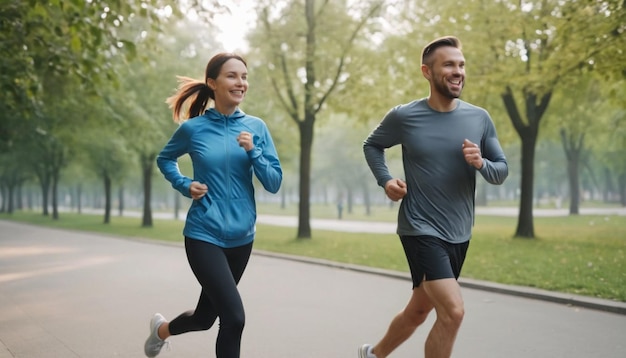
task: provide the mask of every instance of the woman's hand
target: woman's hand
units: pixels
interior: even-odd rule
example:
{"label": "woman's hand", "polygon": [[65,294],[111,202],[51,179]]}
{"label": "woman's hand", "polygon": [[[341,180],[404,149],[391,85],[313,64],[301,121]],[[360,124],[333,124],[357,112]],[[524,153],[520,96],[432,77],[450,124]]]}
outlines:
{"label": "woman's hand", "polygon": [[241,131],[237,138],[237,140],[239,145],[247,151],[253,150],[254,146],[253,139],[253,135],[250,133],[245,131]]}
{"label": "woman's hand", "polygon": [[201,198],[207,193],[208,189],[207,185],[196,181],[193,181],[190,185],[189,189],[191,197],[195,200],[199,200]]}

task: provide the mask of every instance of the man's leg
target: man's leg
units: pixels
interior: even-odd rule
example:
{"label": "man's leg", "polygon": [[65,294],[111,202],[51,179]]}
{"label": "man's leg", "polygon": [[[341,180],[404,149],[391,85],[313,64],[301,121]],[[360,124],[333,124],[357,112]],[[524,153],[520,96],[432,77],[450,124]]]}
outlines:
{"label": "man's leg", "polygon": [[428,281],[424,281],[421,286],[433,304],[437,315],[437,318],[428,336],[425,346],[425,358],[446,358],[450,357],[456,336],[462,322],[464,314],[464,306],[459,283],[453,278]]}
{"label": "man's leg", "polygon": [[375,345],[372,351],[378,358],[385,358],[401,344],[409,338],[414,333],[418,326],[422,324],[426,319],[433,306],[425,291],[423,282],[419,287],[414,288],[410,299],[405,309],[396,315],[392,321],[385,335],[379,343]]}

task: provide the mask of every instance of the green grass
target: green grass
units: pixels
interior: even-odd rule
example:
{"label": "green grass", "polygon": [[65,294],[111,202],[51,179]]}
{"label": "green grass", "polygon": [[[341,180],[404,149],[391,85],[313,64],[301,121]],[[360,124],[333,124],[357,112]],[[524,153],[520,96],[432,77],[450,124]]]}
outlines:
{"label": "green grass", "polygon": [[[462,276],[506,284],[526,286],[626,302],[626,218],[617,216],[590,216],[538,217],[534,220],[537,239],[512,239],[518,218],[478,216],[472,241]],[[296,240],[296,228],[257,225],[258,233],[255,243],[256,249],[401,271],[408,270],[400,243],[396,235],[351,233],[314,230],[312,240]],[[61,213],[61,219],[55,221],[38,213],[17,212],[10,215],[0,213],[0,218],[66,229],[89,231],[127,237],[138,237],[158,240],[182,242],[181,234],[183,222],[171,220],[155,220],[153,228],[140,228],[140,218],[133,218],[112,216],[110,225],[102,225],[102,216]],[[379,208],[376,213],[375,220],[386,221],[395,220],[395,210]],[[358,220],[356,215],[343,218],[351,220]],[[317,209],[312,211],[312,217],[316,217]],[[271,214],[263,208],[263,214]],[[336,213],[325,215],[332,218]],[[286,214],[280,211],[272,214]],[[387,210],[391,213],[381,214]]]}
{"label": "green grass", "polygon": [[534,220],[537,239],[511,239],[517,218],[478,217],[472,243],[463,276],[496,282],[526,286],[596,297],[626,301],[626,218],[617,216],[569,216],[565,217],[541,217]]}
{"label": "green grass", "polygon": [[[343,220],[371,221],[372,220],[390,222],[395,222],[397,218],[397,212],[399,205],[396,203],[392,206],[373,206],[368,216],[363,205],[353,207],[352,211],[348,213],[348,209],[344,204],[343,215]],[[283,208],[276,204],[258,203],[257,210],[260,214],[298,216],[298,209],[297,204],[290,204]],[[310,209],[311,217],[321,219],[337,219],[337,210],[335,202],[330,204],[319,204],[311,205]]]}

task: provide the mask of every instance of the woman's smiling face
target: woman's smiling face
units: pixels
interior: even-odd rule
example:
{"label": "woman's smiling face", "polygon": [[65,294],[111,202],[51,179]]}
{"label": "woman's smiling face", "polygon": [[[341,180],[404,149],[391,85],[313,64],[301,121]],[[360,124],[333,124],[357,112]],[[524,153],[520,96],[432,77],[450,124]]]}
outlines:
{"label": "woman's smiling face", "polygon": [[232,114],[236,108],[243,100],[248,89],[247,72],[247,68],[244,63],[237,59],[231,58],[222,65],[220,72],[216,79],[208,78],[207,83],[214,92],[215,100],[215,106],[217,110],[224,114]]}

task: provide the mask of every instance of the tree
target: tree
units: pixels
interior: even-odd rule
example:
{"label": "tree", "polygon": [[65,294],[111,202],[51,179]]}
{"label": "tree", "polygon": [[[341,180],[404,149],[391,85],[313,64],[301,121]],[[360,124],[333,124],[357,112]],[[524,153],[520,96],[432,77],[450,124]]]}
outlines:
{"label": "tree", "polygon": [[581,189],[580,180],[580,172],[588,157],[591,152],[584,139],[598,134],[598,128],[602,129],[606,128],[607,111],[603,111],[602,93],[597,82],[591,79],[589,75],[580,78],[577,86],[569,86],[561,91],[565,96],[559,102],[560,113],[556,115],[554,121],[558,124],[561,141],[567,162],[567,169],[569,188],[569,197],[570,201],[569,210],[570,215],[579,214],[580,196]]}
{"label": "tree", "polygon": [[617,82],[608,88],[609,92],[614,99],[610,102],[616,105],[612,111],[608,111],[607,120],[605,129],[595,142],[598,143],[594,147],[598,161],[604,166],[605,184],[605,200],[612,201],[614,196],[619,196],[619,202],[622,206],[626,206],[626,159],[626,118],[626,101],[625,97],[626,80]]}
{"label": "tree", "polygon": [[127,172],[129,166],[129,162],[128,139],[124,137],[110,116],[106,118],[107,110],[103,109],[96,112],[102,121],[109,121],[113,123],[107,127],[103,125],[95,130],[89,131],[82,135],[80,145],[86,158],[85,161],[92,170],[102,181],[105,198],[104,213],[103,224],[110,224],[113,197],[112,190],[113,183],[122,183],[122,179]]}
{"label": "tree", "polygon": [[273,14],[269,5],[260,4],[260,28],[251,38],[253,43],[268,43],[267,47],[261,50],[269,65],[270,77],[273,89],[282,107],[298,127],[300,142],[300,175],[298,225],[297,237],[301,239],[311,238],[310,215],[311,159],[316,119],[329,97],[347,77],[351,51],[362,30],[380,10],[382,1],[359,3],[353,8],[348,8],[347,2],[338,2],[306,0],[304,2],[294,1],[277,10],[279,14]]}
{"label": "tree", "polygon": [[0,85],[6,95],[1,104],[0,147],[10,153],[15,150],[17,141],[34,140],[30,163],[39,178],[44,200],[44,214],[48,215],[48,190],[52,193],[53,218],[58,218],[57,201],[57,187],[61,169],[66,165],[69,151],[68,139],[72,139],[72,119],[81,120],[68,115],[73,107],[80,103],[81,94],[97,93],[102,83],[115,81],[115,72],[110,66],[115,56],[133,56],[134,44],[120,36],[120,29],[136,17],[146,17],[152,27],[162,19],[159,15],[168,2],[164,1],[116,2],[72,0],[66,1],[28,1],[8,0],[2,4],[0,22],[2,30],[0,37],[2,53],[11,54],[0,61],[1,70]]}

